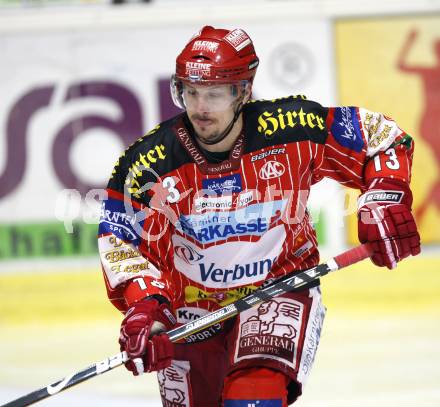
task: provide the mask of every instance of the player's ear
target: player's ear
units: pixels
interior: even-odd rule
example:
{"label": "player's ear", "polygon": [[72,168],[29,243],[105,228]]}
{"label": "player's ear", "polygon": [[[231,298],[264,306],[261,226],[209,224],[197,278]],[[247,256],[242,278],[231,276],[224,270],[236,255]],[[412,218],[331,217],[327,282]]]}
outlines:
{"label": "player's ear", "polygon": [[244,93],[243,104],[247,103],[251,98],[252,96],[252,83],[250,82],[248,82],[245,87],[244,89]]}

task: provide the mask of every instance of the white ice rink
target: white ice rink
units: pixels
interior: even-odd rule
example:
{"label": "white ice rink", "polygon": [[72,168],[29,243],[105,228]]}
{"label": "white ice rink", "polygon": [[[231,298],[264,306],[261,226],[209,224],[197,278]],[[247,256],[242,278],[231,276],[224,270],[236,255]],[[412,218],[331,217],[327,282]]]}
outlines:
{"label": "white ice rink", "polygon": [[[332,314],[331,309],[327,316],[315,365],[302,398],[295,405],[299,407],[415,407],[440,407],[440,349],[439,342],[440,326],[438,318],[392,317],[385,319],[363,316],[358,319],[346,318]],[[45,327],[22,328],[2,327],[0,342],[0,403],[5,402],[53,382],[117,352],[115,327],[108,323],[93,327],[92,336],[90,326],[53,327],[49,330]],[[122,368],[118,368],[36,404],[43,406],[81,407],[96,406],[116,407],[161,406],[154,375],[134,378]]]}

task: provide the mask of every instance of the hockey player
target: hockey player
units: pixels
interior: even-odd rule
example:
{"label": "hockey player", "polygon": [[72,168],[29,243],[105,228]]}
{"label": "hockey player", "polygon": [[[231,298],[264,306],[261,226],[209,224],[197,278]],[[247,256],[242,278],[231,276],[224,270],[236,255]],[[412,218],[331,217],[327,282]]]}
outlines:
{"label": "hockey player", "polygon": [[275,278],[317,265],[319,259],[316,236],[305,204],[311,186],[326,176],[359,191],[359,241],[370,243],[374,251],[371,258],[376,265],[394,268],[399,260],[420,253],[420,240],[411,211],[412,195],[409,187],[413,147],[412,139],[391,119],[379,113],[356,107],[324,107],[301,96],[294,96],[273,100],[251,100],[252,85],[259,61],[250,37],[242,29],[226,30],[206,26],[190,40],[178,57],[171,85],[174,101],[185,112],[159,125],[130,146],[119,159],[108,185],[108,197],[103,204],[99,235],[99,246],[108,295],[113,304],[124,313],[119,342],[131,359],[125,366],[136,375],[157,370],[163,404],[167,406],[233,406],[258,405],[285,406],[294,402],[301,393],[315,357],[325,312],[317,281],[298,291],[275,298],[228,321],[191,336],[183,343],[173,344],[162,331],[193,320],[238,299]]}

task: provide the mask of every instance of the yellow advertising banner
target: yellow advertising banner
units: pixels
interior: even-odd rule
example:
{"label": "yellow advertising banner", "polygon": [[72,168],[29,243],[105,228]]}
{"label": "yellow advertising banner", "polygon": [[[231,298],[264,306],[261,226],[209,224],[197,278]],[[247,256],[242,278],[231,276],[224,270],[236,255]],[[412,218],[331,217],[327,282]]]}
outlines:
{"label": "yellow advertising banner", "polygon": [[[409,133],[415,140],[415,150],[413,166],[413,175],[411,184],[414,196],[413,208],[420,231],[423,244],[440,244],[440,14],[435,16],[342,20],[335,23],[339,104],[359,106],[386,114],[396,120],[400,127]],[[354,215],[349,222],[348,242],[357,243],[357,231],[356,220]]]}

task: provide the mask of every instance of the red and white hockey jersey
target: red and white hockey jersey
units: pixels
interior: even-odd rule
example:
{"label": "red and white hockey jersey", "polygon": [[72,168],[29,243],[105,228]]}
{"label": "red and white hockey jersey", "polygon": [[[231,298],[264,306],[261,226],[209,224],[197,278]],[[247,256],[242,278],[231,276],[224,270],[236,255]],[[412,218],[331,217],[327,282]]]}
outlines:
{"label": "red and white hockey jersey", "polygon": [[356,107],[326,108],[301,96],[294,96],[270,101],[251,101],[243,108],[244,129],[229,154],[229,158],[216,164],[210,163],[191,136],[191,126],[185,113],[161,124],[129,147],[119,159],[108,185],[108,197],[103,203],[99,232],[99,248],[109,299],[123,312],[133,302],[150,295],[160,294],[170,301],[179,321],[183,323],[235,300],[259,287],[264,281],[316,265],[319,260],[316,235],[306,209],[306,204],[311,185],[328,176],[348,187],[366,190],[373,179],[380,177],[396,178],[409,183],[413,148],[412,140],[393,120],[381,114]]}

